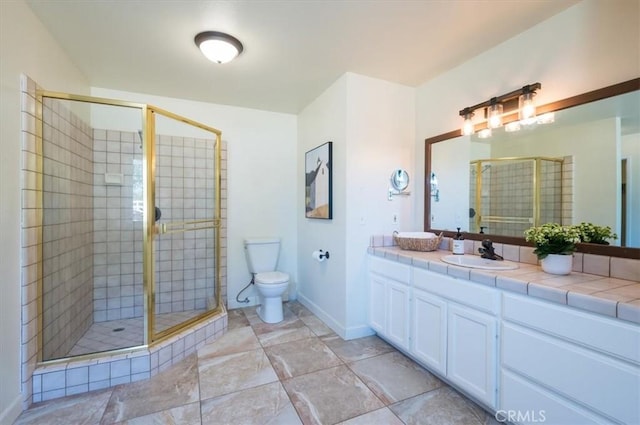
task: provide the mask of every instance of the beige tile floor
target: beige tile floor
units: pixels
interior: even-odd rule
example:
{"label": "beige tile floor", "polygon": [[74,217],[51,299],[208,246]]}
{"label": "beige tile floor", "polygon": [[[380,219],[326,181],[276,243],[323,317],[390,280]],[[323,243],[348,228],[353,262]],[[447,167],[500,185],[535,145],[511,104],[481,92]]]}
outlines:
{"label": "beige tile floor", "polygon": [[36,404],[19,417],[16,424],[129,424],[133,425],[162,424],[190,424],[239,425],[260,424],[283,425],[310,424],[379,425],[436,425],[459,424],[467,425],[498,424],[491,415],[374,335],[345,342],[298,302],[285,303],[285,321],[274,325],[262,323],[252,308],[229,311],[229,331],[220,339],[205,346],[178,364],[148,380]]}

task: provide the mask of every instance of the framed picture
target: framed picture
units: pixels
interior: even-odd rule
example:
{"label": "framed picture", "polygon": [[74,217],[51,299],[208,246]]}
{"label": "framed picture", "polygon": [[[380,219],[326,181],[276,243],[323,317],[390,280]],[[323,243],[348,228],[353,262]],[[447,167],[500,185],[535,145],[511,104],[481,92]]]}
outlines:
{"label": "framed picture", "polygon": [[309,218],[324,219],[332,219],[332,142],[327,142],[305,153],[305,217]]}

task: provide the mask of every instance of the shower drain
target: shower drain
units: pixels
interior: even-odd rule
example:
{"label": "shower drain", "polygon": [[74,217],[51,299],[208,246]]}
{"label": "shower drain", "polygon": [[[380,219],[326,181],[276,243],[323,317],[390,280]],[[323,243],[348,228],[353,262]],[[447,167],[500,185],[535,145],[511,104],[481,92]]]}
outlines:
{"label": "shower drain", "polygon": [[120,332],[125,330],[125,328],[123,327],[118,327],[120,328],[116,328],[111,331],[113,332]]}

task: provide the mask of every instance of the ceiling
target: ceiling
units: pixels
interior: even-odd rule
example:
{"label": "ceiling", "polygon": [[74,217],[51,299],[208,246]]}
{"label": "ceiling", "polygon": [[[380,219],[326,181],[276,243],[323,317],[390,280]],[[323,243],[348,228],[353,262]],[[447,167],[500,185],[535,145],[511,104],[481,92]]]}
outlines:
{"label": "ceiling", "polygon": [[[298,113],[345,72],[351,72],[415,87],[491,48],[575,4],[580,0],[247,0],[243,1],[147,0],[26,0],[31,8],[88,79],[91,86],[288,113]],[[226,32],[240,39],[244,45],[244,52],[233,62],[221,65],[210,62],[199,52],[193,40],[196,33],[208,30]]]}

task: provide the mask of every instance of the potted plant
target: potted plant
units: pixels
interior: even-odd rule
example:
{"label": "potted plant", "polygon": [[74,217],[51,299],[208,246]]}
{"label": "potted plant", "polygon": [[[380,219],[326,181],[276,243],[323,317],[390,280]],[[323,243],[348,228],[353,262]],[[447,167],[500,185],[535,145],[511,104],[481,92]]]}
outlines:
{"label": "potted plant", "polygon": [[574,226],[578,229],[581,242],[588,243],[609,245],[608,239],[617,240],[617,234],[613,233],[611,227],[607,226],[600,226],[590,223],[583,222],[576,226]]}
{"label": "potted plant", "polygon": [[540,261],[543,270],[548,273],[564,275],[571,273],[573,253],[576,249],[576,244],[580,242],[580,234],[577,226],[565,226],[555,223],[547,223],[537,227],[533,227],[524,231],[526,241],[531,242],[535,245],[534,253]]}

